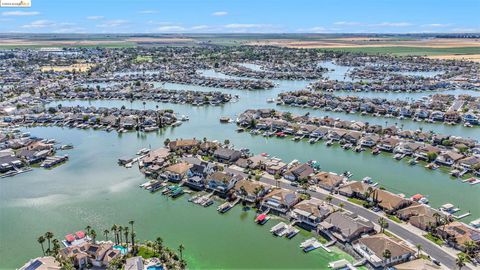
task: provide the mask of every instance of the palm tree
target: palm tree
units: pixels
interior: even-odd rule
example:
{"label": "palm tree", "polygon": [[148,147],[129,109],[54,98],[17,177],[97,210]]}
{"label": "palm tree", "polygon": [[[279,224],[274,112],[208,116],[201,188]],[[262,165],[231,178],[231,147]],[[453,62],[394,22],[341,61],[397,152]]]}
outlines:
{"label": "palm tree", "polygon": [[389,225],[387,221],[386,222],[385,218],[381,217],[378,220],[378,222],[381,228],[381,232],[383,233],[388,226]]}
{"label": "palm tree", "polygon": [[37,240],[37,241],[41,246],[44,257],[45,256],[45,252],[44,247],[45,238],[44,236],[40,236]]}
{"label": "palm tree", "polygon": [[183,252],[185,248],[183,244],[180,244],[178,248],[178,250],[180,254],[180,259],[183,260]]}
{"label": "palm tree", "polygon": [[333,199],[333,196],[329,195],[325,198],[325,202],[326,200],[328,204],[332,204],[331,203]]}
{"label": "palm tree", "polygon": [[96,234],[95,230],[92,229],[90,232],[90,237],[91,235],[94,245],[96,242],[96,238],[97,234]]}
{"label": "palm tree", "polygon": [[131,240],[132,246],[134,249],[135,245],[134,236],[135,236],[134,231],[134,220],[130,220],[132,221],[129,221],[129,223],[131,226]]}
{"label": "palm tree", "polygon": [[465,251],[466,255],[471,259],[475,254],[475,250],[478,248],[477,244],[473,241],[469,240],[464,243]]}
{"label": "palm tree", "polygon": [[105,229],[103,233],[105,237],[105,240],[108,241],[108,237],[109,231],[108,229]]}
{"label": "palm tree", "polygon": [[122,236],[123,228],[122,226],[118,226],[119,244],[120,242],[120,244],[123,243],[123,238]]}
{"label": "palm tree", "polygon": [[58,239],[54,239],[52,240],[53,246],[53,252],[54,256],[57,255],[60,249],[60,241]]}
{"label": "palm tree", "polygon": [[458,268],[460,270],[466,265],[466,262],[467,260],[464,254],[459,253],[457,256],[456,261],[456,265]]}
{"label": "palm tree", "polygon": [[48,246],[47,253],[49,253],[51,248],[51,240],[54,236],[55,235],[51,232],[46,232],[45,235],[45,237],[48,241]]}
{"label": "palm tree", "polygon": [[126,226],[124,228],[124,233],[126,245],[128,247],[129,240],[128,239],[129,232],[129,228],[130,227]]}
{"label": "palm tree", "polygon": [[90,235],[91,227],[90,225],[87,225],[85,229],[87,233],[87,235]]}
{"label": "palm tree", "polygon": [[417,252],[417,257],[419,257],[422,249],[422,245],[420,244],[416,244]]}
{"label": "palm tree", "polygon": [[161,237],[157,237],[155,243],[155,248],[158,255],[160,255],[161,252],[163,248],[163,239]]}
{"label": "palm tree", "polygon": [[118,244],[118,240],[117,225],[115,224],[113,224],[111,228],[111,230],[114,234],[114,241],[117,245]]}
{"label": "palm tree", "polygon": [[385,261],[388,261],[391,257],[391,251],[387,249],[386,248],[382,254],[383,258],[384,256]]}
{"label": "palm tree", "polygon": [[434,212],[436,213],[433,213],[433,217],[434,217],[436,222],[436,226],[440,225],[440,222],[441,216],[438,212]]}
{"label": "palm tree", "polygon": [[342,201],[340,204],[339,202],[340,211],[342,211],[342,213],[345,205]]}

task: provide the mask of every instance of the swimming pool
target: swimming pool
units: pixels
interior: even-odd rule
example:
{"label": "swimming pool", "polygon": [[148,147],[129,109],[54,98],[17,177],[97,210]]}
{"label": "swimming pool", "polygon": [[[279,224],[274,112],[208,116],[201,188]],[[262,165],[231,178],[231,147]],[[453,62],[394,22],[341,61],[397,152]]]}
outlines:
{"label": "swimming pool", "polygon": [[120,250],[121,254],[125,255],[126,254],[128,253],[128,249],[125,247],[118,245],[112,247],[115,249]]}
{"label": "swimming pool", "polygon": [[158,265],[151,265],[153,266],[148,266],[147,269],[150,270],[163,270],[163,267]]}

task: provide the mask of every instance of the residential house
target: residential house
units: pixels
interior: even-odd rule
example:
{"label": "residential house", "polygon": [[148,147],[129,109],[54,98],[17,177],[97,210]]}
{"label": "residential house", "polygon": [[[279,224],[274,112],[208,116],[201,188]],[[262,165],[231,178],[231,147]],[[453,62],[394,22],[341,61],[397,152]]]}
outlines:
{"label": "residential house", "polygon": [[58,270],[62,269],[61,265],[60,264],[54,257],[50,256],[46,256],[44,257],[40,257],[33,259],[29,260],[25,265],[18,269],[21,270]]}
{"label": "residential house", "polygon": [[341,184],[344,180],[344,177],[331,172],[320,172],[318,173],[312,177],[312,181],[316,183],[317,185],[326,190],[331,191]]}
{"label": "residential house", "polygon": [[465,157],[463,154],[458,153],[454,151],[447,151],[438,155],[438,156],[435,161],[440,164],[442,165],[451,166],[453,165]]}
{"label": "residential house", "polygon": [[306,179],[314,173],[314,169],[308,164],[306,163],[302,163],[304,164],[299,164],[289,169],[283,174],[284,178],[290,181],[298,181],[302,179]]}
{"label": "residential house", "polygon": [[478,245],[480,245],[480,230],[471,227],[461,222],[457,221],[454,221],[444,226],[440,226],[437,228],[437,232],[443,239],[447,239],[448,243],[458,249],[464,251],[465,249],[465,242],[472,241]]}
{"label": "residential house", "polygon": [[311,228],[316,228],[325,217],[332,213],[332,207],[324,202],[320,200],[311,198],[312,199],[301,202],[293,206],[293,208],[290,214],[292,218],[306,225]]}
{"label": "residential house", "polygon": [[392,152],[399,143],[399,140],[394,138],[383,138],[377,146],[380,150],[388,152]]}
{"label": "residential house", "polygon": [[219,162],[228,163],[232,163],[238,160],[241,156],[242,155],[240,151],[227,148],[218,148],[214,153],[214,158],[216,158]]}
{"label": "residential house", "polygon": [[323,233],[340,241],[343,243],[352,241],[358,238],[362,235],[374,232],[374,224],[369,221],[352,214],[351,214],[338,211],[333,213],[328,216],[319,224],[319,228]]}
{"label": "residential house", "polygon": [[201,143],[195,139],[185,139],[187,140],[182,139],[178,140],[178,139],[174,141],[171,141],[168,146],[171,151],[184,150],[189,150],[196,146],[197,146]]}
{"label": "residential house", "polygon": [[244,199],[246,201],[251,203],[255,203],[257,200],[261,198],[268,192],[269,188],[265,185],[262,183],[258,181],[254,181],[246,179],[241,179],[235,183],[234,189],[235,189],[237,195]]}
{"label": "residential house", "polygon": [[244,178],[241,175],[224,172],[218,171],[207,176],[207,188],[214,191],[218,192],[220,195],[225,196],[229,190],[233,188],[237,182]]}
{"label": "residential house", "polygon": [[373,187],[365,183],[357,181],[350,181],[350,182],[346,184],[339,187],[338,190],[339,194],[343,195],[344,196],[355,198],[366,199],[366,194],[367,194],[372,191],[373,191]]}
{"label": "residential house", "polygon": [[192,165],[185,162],[181,162],[168,166],[165,170],[163,175],[168,181],[173,182],[181,182],[191,167]]}
{"label": "residential house", "polygon": [[[368,262],[376,268],[389,266],[397,264],[408,261],[415,255],[415,251],[399,240],[395,238],[387,236],[383,234],[379,234],[375,235],[369,236],[360,239],[354,243],[353,247],[362,257],[366,258]],[[385,259],[384,254],[386,250],[390,250],[390,257]]]}
{"label": "residential house", "polygon": [[372,195],[378,203],[378,206],[383,209],[386,213],[393,213],[398,210],[408,206],[413,202],[400,196],[384,190],[379,189],[375,189],[374,194]]}
{"label": "residential house", "polygon": [[276,189],[265,195],[262,204],[262,208],[268,208],[282,214],[286,214],[295,204],[299,202],[300,199],[295,192],[289,190],[283,189]]}
{"label": "residential house", "polygon": [[412,205],[397,211],[396,214],[400,219],[407,221],[414,226],[423,230],[427,231],[436,226],[439,220],[436,219],[434,214],[437,213],[441,215],[439,212],[426,205],[418,203],[411,204]]}
{"label": "residential house", "polygon": [[282,174],[287,168],[287,164],[277,159],[271,159],[265,164],[267,173],[272,174],[270,175]]}

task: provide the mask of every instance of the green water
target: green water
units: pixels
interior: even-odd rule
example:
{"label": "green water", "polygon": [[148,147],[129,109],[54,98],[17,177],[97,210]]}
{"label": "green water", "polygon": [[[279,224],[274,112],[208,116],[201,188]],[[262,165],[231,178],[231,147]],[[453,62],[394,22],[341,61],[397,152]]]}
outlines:
{"label": "green water", "polygon": [[[332,255],[319,250],[304,255],[297,245],[308,236],[297,236],[293,241],[274,237],[267,230],[276,223],[270,221],[267,226],[261,227],[253,223],[254,212],[243,212],[239,206],[225,215],[219,215],[214,207],[204,208],[188,203],[185,198],[173,200],[141,190],[138,185],[146,181],[136,168],[126,169],[115,164],[119,157],[134,155],[138,149],[150,146],[154,148],[162,146],[165,138],[207,138],[221,140],[228,139],[238,148],[250,148],[254,153],[266,152],[286,160],[298,159],[304,161],[313,159],[319,161],[323,170],[340,172],[350,170],[356,179],[370,176],[388,189],[410,195],[417,193],[428,195],[432,205],[437,206],[449,202],[473,213],[467,221],[480,216],[479,186],[471,186],[452,179],[444,173],[427,170],[420,166],[413,167],[386,156],[373,156],[368,153],[356,153],[336,147],[327,148],[322,143],[311,145],[306,142],[293,142],[287,139],[266,138],[245,133],[236,133],[234,124],[219,124],[220,116],[229,116],[233,118],[248,108],[277,107],[266,103],[267,98],[275,97],[281,91],[302,89],[308,82],[291,82],[279,81],[279,85],[272,90],[258,91],[245,91],[220,89],[240,96],[239,102],[216,107],[194,107],[183,105],[147,102],[145,106],[149,108],[170,108],[181,114],[189,115],[190,121],[177,128],[168,128],[153,134],[129,133],[121,134],[53,127],[40,127],[28,129],[35,136],[58,139],[62,144],[72,143],[76,149],[66,151],[71,157],[67,163],[52,170],[36,169],[31,172],[0,180],[0,268],[7,269],[18,267],[30,258],[41,255],[41,249],[36,240],[39,235],[50,230],[60,237],[89,225],[96,229],[99,239],[103,239],[102,231],[114,223],[127,225],[128,220],[135,220],[138,239],[153,239],[160,235],[168,246],[175,247],[182,243],[186,246],[185,256],[191,268],[315,268],[325,269],[327,263],[345,255]],[[475,129],[404,121],[405,128],[418,128],[480,139],[480,133]],[[143,108],[142,102],[114,101],[71,101],[60,103],[68,105],[121,106]],[[385,121],[353,115],[337,114],[340,117],[381,123]],[[167,84],[166,88],[209,90],[213,88]],[[323,113],[306,109],[293,108],[296,113],[310,112],[315,116]]]}

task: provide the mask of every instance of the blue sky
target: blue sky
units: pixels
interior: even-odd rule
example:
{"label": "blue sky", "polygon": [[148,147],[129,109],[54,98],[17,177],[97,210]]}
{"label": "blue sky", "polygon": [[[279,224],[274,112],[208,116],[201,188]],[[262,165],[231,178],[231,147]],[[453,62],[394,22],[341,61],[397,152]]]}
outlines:
{"label": "blue sky", "polygon": [[125,0],[32,0],[32,8],[0,8],[0,33],[14,32],[31,33],[306,33],[402,33],[435,32],[480,32],[480,0],[297,0]]}

